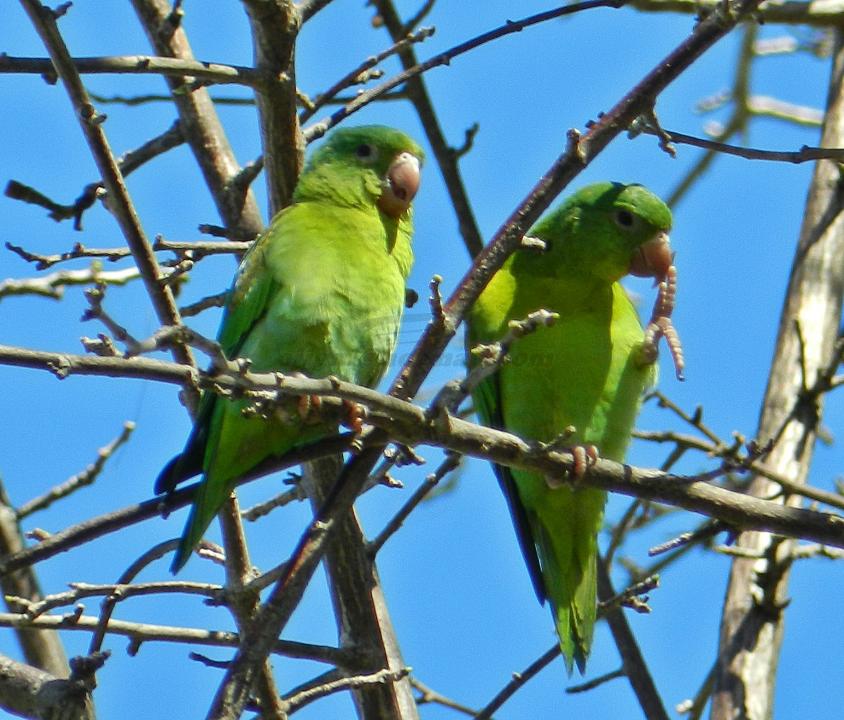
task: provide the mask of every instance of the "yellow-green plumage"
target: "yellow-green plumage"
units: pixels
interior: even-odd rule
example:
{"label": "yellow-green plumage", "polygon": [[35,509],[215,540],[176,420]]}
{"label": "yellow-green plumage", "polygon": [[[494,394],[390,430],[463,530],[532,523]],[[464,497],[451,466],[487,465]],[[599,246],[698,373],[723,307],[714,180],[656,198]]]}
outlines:
{"label": "yellow-green plumage", "polygon": [[[595,445],[602,457],[622,461],[645,388],[655,381],[655,366],[642,360],[643,329],[635,310],[618,280],[633,269],[639,274],[663,275],[670,261],[666,233],[671,223],[670,211],[656,196],[640,186],[601,183],[583,188],[537,224],[530,234],[546,241],[547,251],[521,250],[514,254],[493,278],[469,314],[468,347],[501,339],[507,332],[507,324],[541,308],[560,314],[556,323],[517,340],[511,347],[510,360],[494,375],[482,382],[472,394],[482,422],[534,440],[552,441],[570,426],[576,428],[567,445]],[[537,594],[551,603],[560,643],[570,673],[575,662],[582,672],[590,648],[596,609],[597,534],[602,521],[605,493],[592,488],[550,487],[546,478],[534,473],[497,466],[496,472],[507,497]]]}
{"label": "yellow-green plumage", "polygon": [[[243,259],[229,296],[218,338],[226,357],[249,358],[252,371],[300,372],[313,377],[333,376],[364,385],[375,385],[386,369],[394,349],[405,298],[405,282],[413,260],[411,245],[412,225],[410,203],[417,188],[421,149],[403,133],[381,126],[367,126],[336,131],[313,156],[299,180],[292,205],[281,211]],[[231,401],[205,391],[195,425],[184,451],[166,466],[155,485],[158,492],[170,491],[179,481],[201,472],[204,476],[173,564],[174,571],[180,569],[240,477],[267,459],[330,433],[332,425],[304,421],[294,399],[269,418],[243,416],[246,400]]]}

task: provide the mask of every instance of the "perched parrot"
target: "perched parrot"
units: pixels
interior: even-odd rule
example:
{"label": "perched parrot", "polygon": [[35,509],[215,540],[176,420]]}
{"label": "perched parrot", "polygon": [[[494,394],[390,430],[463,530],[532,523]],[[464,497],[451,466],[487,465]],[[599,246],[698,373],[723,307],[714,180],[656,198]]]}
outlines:
{"label": "perched parrot", "polygon": [[[521,249],[511,256],[491,280],[468,317],[467,348],[498,341],[506,335],[509,321],[519,320],[542,308],[560,314],[557,322],[516,340],[510,347],[509,360],[472,390],[475,406],[482,423],[543,443],[561,439],[565,444],[622,462],[644,390],[656,380],[655,352],[644,352],[644,332],[633,305],[618,281],[627,274],[664,278],[672,264],[668,234],[672,219],[669,207],[643,186],[602,182],[581,189],[540,220],[529,234],[545,242],[546,250]],[[549,599],[569,675],[575,662],[582,674],[590,648],[596,614],[596,584],[597,534],[601,524],[606,492],[562,483],[532,472],[495,466],[495,471],[507,499],[524,556],[539,600]],[[479,364],[476,354],[469,352],[469,367]]]}
{"label": "perched parrot", "polygon": [[[314,377],[335,376],[361,385],[374,386],[384,374],[394,350],[405,300],[406,279],[412,264],[412,201],[418,189],[423,153],[417,144],[401,132],[381,125],[336,130],[310,159],[297,183],[292,204],[278,213],[267,230],[247,252],[235,276],[217,338],[227,358],[249,358],[251,371],[299,373]],[[171,492],[179,482],[200,473],[204,476],[171,568],[178,572],[233,489],[236,479],[268,458],[329,434],[333,426],[306,420],[295,398],[270,419],[245,416],[246,400],[231,401],[207,390],[202,396],[194,426],[185,447],[161,472],[154,487],[158,493]]]}

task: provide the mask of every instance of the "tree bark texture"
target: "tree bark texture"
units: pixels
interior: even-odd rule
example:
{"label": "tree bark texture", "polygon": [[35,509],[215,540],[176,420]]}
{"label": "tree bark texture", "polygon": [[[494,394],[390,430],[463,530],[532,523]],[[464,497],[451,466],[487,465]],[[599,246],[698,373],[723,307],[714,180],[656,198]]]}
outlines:
{"label": "tree bark texture", "polygon": [[[341,645],[356,650],[364,660],[363,673],[373,672],[386,668],[396,672],[405,666],[391,621],[374,561],[367,552],[367,542],[353,508],[340,521],[329,544],[324,557]],[[418,711],[409,680],[406,676],[399,681],[366,685],[352,692],[359,717],[363,720],[418,720]],[[315,511],[323,504],[342,468],[342,456],[334,456],[306,463],[303,481]]]}
{"label": "tree bark texture", "polygon": [[[766,462],[771,470],[798,483],[806,482],[822,410],[822,398],[806,392],[829,363],[840,326],[844,273],[844,191],[840,164],[825,159],[817,163],[807,198],[806,209],[779,326],[775,354],[760,418],[758,440],[778,439]],[[777,667],[783,633],[788,578],[794,542],[764,532],[742,532],[737,545],[758,554],[760,559],[737,558],[733,562],[722,617],[719,653],[711,715],[712,720],[771,720]],[[844,46],[841,31],[836,31],[830,86],[821,143],[824,148],[844,146]],[[749,493],[760,497],[773,497],[781,490],[777,484],[757,475],[750,484]],[[800,498],[783,496],[780,501],[792,505],[800,504]]]}

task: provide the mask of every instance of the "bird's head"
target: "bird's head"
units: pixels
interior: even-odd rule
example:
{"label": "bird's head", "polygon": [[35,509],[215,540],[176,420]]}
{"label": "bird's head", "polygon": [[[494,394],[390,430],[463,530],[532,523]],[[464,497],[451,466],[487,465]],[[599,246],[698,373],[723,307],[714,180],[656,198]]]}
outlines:
{"label": "bird's head", "polygon": [[360,126],[339,129],[333,132],[313,155],[304,170],[297,186],[295,199],[299,201],[328,196],[332,201],[352,205],[370,205],[374,202],[385,215],[398,220],[409,211],[420,184],[420,171],[424,156],[423,151],[413,140],[400,131],[384,126]]}
{"label": "bird's head", "polygon": [[608,282],[615,282],[627,274],[662,279],[674,261],[668,235],[672,221],[671,212],[662,200],[641,185],[604,182],[586,186],[569,197],[555,210],[540,220],[531,233],[544,241],[548,247],[549,261],[563,265],[565,273],[590,274]]}

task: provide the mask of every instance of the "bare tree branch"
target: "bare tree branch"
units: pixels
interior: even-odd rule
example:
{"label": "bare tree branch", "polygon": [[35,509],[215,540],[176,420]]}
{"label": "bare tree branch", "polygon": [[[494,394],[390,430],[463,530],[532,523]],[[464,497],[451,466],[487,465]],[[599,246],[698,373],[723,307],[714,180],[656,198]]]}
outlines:
{"label": "bare tree branch", "polygon": [[[119,168],[111,150],[102,126],[105,117],[98,115],[91,102],[57,26],[55,14],[36,0],[20,0],[49,53],[53,64],[67,91],[83,132],[103,180],[104,186],[109,194],[111,208],[129,245],[159,320],[163,324],[179,325],[180,321],[173,295],[169,288],[159,283],[161,273],[154,254],[142,228]],[[173,347],[174,358],[190,366],[194,363],[192,354],[187,347],[178,344]],[[189,404],[195,404],[198,398],[187,388],[186,395]]]}
{"label": "bare tree branch", "polygon": [[[319,109],[335,100],[339,93],[353,85],[359,83],[362,77],[367,77],[369,72],[384,60],[410,47],[416,43],[422,42],[434,34],[434,28],[420,28],[417,32],[409,34],[398,40],[389,48],[375,55],[369,57],[363,62],[334,83],[330,88],[316,96],[312,103],[308,104],[299,116],[299,120],[302,124],[315,115]],[[416,64],[415,60],[412,64]]]}
{"label": "bare tree branch", "polygon": [[471,39],[408,69],[372,89],[360,94],[352,101],[329,117],[312,125],[303,132],[307,142],[320,137],[333,127],[346,118],[393,89],[405,83],[409,80],[435,67],[449,65],[453,59],[487,43],[516,32],[520,32],[529,27],[567,15],[600,7],[608,7],[617,8],[623,6],[627,0],[585,0],[573,4],[564,6],[515,21],[509,21],[504,25]]}
{"label": "bare tree branch", "polygon": [[290,203],[295,185],[303,165],[305,143],[298,123],[294,49],[301,22],[300,15],[292,0],[242,0],[248,14],[252,30],[256,68],[264,78],[256,96],[259,113],[270,205],[271,216]]}
{"label": "bare tree branch", "polygon": [[[844,204],[836,188],[841,176],[840,164],[825,159],[816,165],[780,322],[777,343],[757,435],[777,439],[765,463],[767,467],[800,485],[806,482],[822,412],[822,397],[810,392],[816,376],[828,369],[841,323],[842,295],[844,291]],[[758,553],[762,559],[734,559],[724,608],[712,706],[712,720],[723,720],[740,716],[753,720],[769,720],[772,716],[777,663],[783,634],[783,622],[793,544],[765,533],[753,532],[739,535],[738,546]],[[837,31],[822,140],[824,146],[844,146],[844,39]],[[764,476],[756,476],[748,489],[753,496],[768,497],[778,488]],[[786,507],[800,503],[799,497],[779,497]]]}
{"label": "bare tree branch", "polygon": [[[96,181],[88,184],[77,199],[72,204],[66,205],[56,203],[38,191],[17,181],[10,180],[4,193],[9,197],[41,206],[50,211],[50,217],[58,221],[73,218],[75,230],[82,230],[82,214],[95,203],[98,198],[105,199],[106,194],[102,181]],[[127,152],[117,159],[118,166],[124,177],[148,162],[184,142],[181,126],[177,120],[169,129],[135,149]],[[112,261],[131,253],[128,249],[117,249],[99,254],[91,251],[85,252],[80,243],[69,253],[64,253],[59,256],[37,256],[39,270],[44,269],[60,261],[74,257],[92,257],[103,256]],[[26,259],[30,259],[23,249],[6,242],[6,247],[19,254]]]}
{"label": "bare tree branch", "polygon": [[[254,197],[249,189],[238,186],[234,181],[241,171],[206,88],[197,88],[189,92],[180,92],[184,85],[184,77],[170,77],[168,81],[184,134],[202,172],[221,217],[229,230],[241,239],[252,239],[263,230],[263,222]],[[160,56],[172,57],[182,61],[193,62],[192,50],[183,29],[172,22],[171,7],[168,0],[132,0],[133,6],[156,53]]]}
{"label": "bare tree branch", "polygon": [[17,509],[17,518],[22,519],[34,512],[41,510],[81,488],[93,483],[102,470],[107,460],[123,445],[127,442],[135,427],[135,422],[127,421],[124,425],[122,431],[112,442],[98,450],[97,458],[82,471],[76,474],[61,484],[53,488],[45,494],[26,502]]}
{"label": "bare tree branch", "polygon": [[[668,141],[675,143],[686,144],[714,151],[719,153],[741,157],[746,159],[785,162],[797,164],[825,159],[841,162],[844,158],[844,148],[832,147],[818,147],[802,146],[798,151],[778,151],[738,146],[676,132],[671,130],[662,130]],[[661,135],[651,127],[646,127],[641,130],[648,135]]]}
{"label": "bare tree branch", "polygon": [[95,717],[90,695],[85,687],[79,681],[59,679],[49,673],[15,661],[0,655],[0,707],[9,712],[22,717],[43,718],[60,718],[64,720],[91,720]]}
{"label": "bare tree branch", "polygon": [[[763,5],[758,12],[759,19],[766,23],[777,23],[823,27],[837,27],[844,24],[844,5],[839,1],[813,0],[806,2],[795,0],[774,0]],[[648,0],[632,0],[632,6],[638,9],[649,12],[676,12],[704,16],[716,10],[720,0]]]}
{"label": "bare tree branch", "polygon": [[297,10],[301,17],[301,22],[304,23],[309,20],[319,12],[330,4],[333,0],[302,0],[297,5]]}
{"label": "bare tree branch", "polygon": [[512,680],[505,685],[475,716],[475,720],[491,720],[493,713],[502,707],[520,688],[554,660],[561,655],[559,643],[555,643],[552,647],[522,671],[514,673]]}
{"label": "bare tree branch", "polygon": [[[453,207],[457,217],[460,233],[471,257],[477,255],[483,247],[483,241],[460,174],[458,163],[460,155],[447,143],[424,81],[419,74],[407,80],[406,91],[418,114],[441,171]],[[400,42],[407,32],[407,27],[401,20],[392,0],[375,0],[374,4],[394,42]],[[399,56],[406,71],[419,65],[413,46],[408,44],[400,49]]]}
{"label": "bare tree branch", "polygon": [[63,297],[65,288],[69,286],[112,285],[123,285],[142,276],[136,266],[114,271],[103,271],[98,264],[93,264],[91,268],[82,270],[62,270],[39,277],[18,279],[8,278],[0,282],[0,299],[13,296],[34,295],[58,300]]}
{"label": "bare tree branch", "polygon": [[[571,454],[553,447],[525,441],[514,435],[448,416],[429,416],[425,409],[406,401],[333,378],[318,380],[275,373],[249,373],[206,375],[181,365],[141,358],[94,357],[20,350],[0,345],[0,362],[35,367],[65,376],[73,372],[128,377],[151,377],[173,383],[193,381],[197,386],[215,388],[219,391],[260,387],[265,389],[252,391],[256,400],[272,401],[282,395],[310,395],[354,401],[368,408],[368,422],[382,429],[384,433],[408,445],[427,444],[553,477],[566,477],[573,461]],[[762,529],[844,548],[844,519],[836,515],[783,506],[777,502],[750,497],[701,480],[700,476],[684,477],[655,470],[637,469],[600,458],[579,481],[583,484],[674,505],[720,519],[732,527]],[[332,402],[323,400],[326,413]],[[336,402],[338,418],[343,404]]]}
{"label": "bare tree branch", "polygon": [[[58,678],[66,678],[70,672],[64,648],[59,637],[55,632],[47,630],[38,630],[16,627],[15,633],[26,660],[30,665]],[[24,539],[19,524],[19,519],[6,494],[5,487],[0,483],[0,555],[10,556],[20,552],[24,547]],[[0,584],[7,606],[10,605],[10,596],[21,597],[28,601],[37,602],[41,600],[42,594],[38,580],[32,568],[23,568],[15,572],[6,574],[0,577]]]}
{"label": "bare tree branch", "polygon": [[[187,58],[139,55],[126,56],[74,57],[71,60],[79,74],[153,74],[182,79],[186,76],[200,79],[208,83],[221,84],[234,84],[253,87],[261,83],[261,75],[253,68],[200,61]],[[46,58],[18,57],[1,54],[0,59],[0,73],[33,74],[40,74],[49,82],[55,82],[57,77],[51,60]]]}
{"label": "bare tree branch", "polygon": [[[135,652],[144,642],[167,642],[229,648],[237,647],[240,640],[238,634],[230,632],[142,623],[111,619],[107,626],[107,634],[130,637]],[[99,617],[72,614],[68,616],[44,615],[30,619],[26,613],[0,613],[0,627],[27,627],[53,630],[95,632],[99,625]],[[272,652],[279,655],[312,660],[342,667],[355,668],[355,658],[347,652],[336,648],[278,639],[274,644]]]}
{"label": "bare tree branch", "polygon": [[[623,674],[627,677],[647,720],[668,720],[668,715],[649,670],[622,609],[616,608],[604,613],[622,659]],[[598,580],[599,596],[602,602],[612,598],[615,594],[608,570],[603,559],[598,559]]]}
{"label": "bare tree branch", "polygon": [[[418,714],[410,683],[403,670],[405,666],[373,556],[367,552],[367,543],[356,513],[353,509],[338,518],[339,527],[326,550],[324,560],[341,646],[356,650],[367,658],[366,671],[391,673],[394,677],[393,682],[365,683],[352,687],[352,695],[360,717],[388,720],[415,720]],[[342,456],[334,456],[306,463],[303,468],[302,482],[316,514],[329,496],[343,466]]]}
{"label": "bare tree branch", "polygon": [[285,703],[287,712],[293,712],[318,699],[337,692],[347,690],[359,690],[372,685],[387,685],[397,683],[409,674],[410,668],[405,667],[397,670],[384,669],[370,674],[353,676],[342,678],[305,690],[286,698]]}

